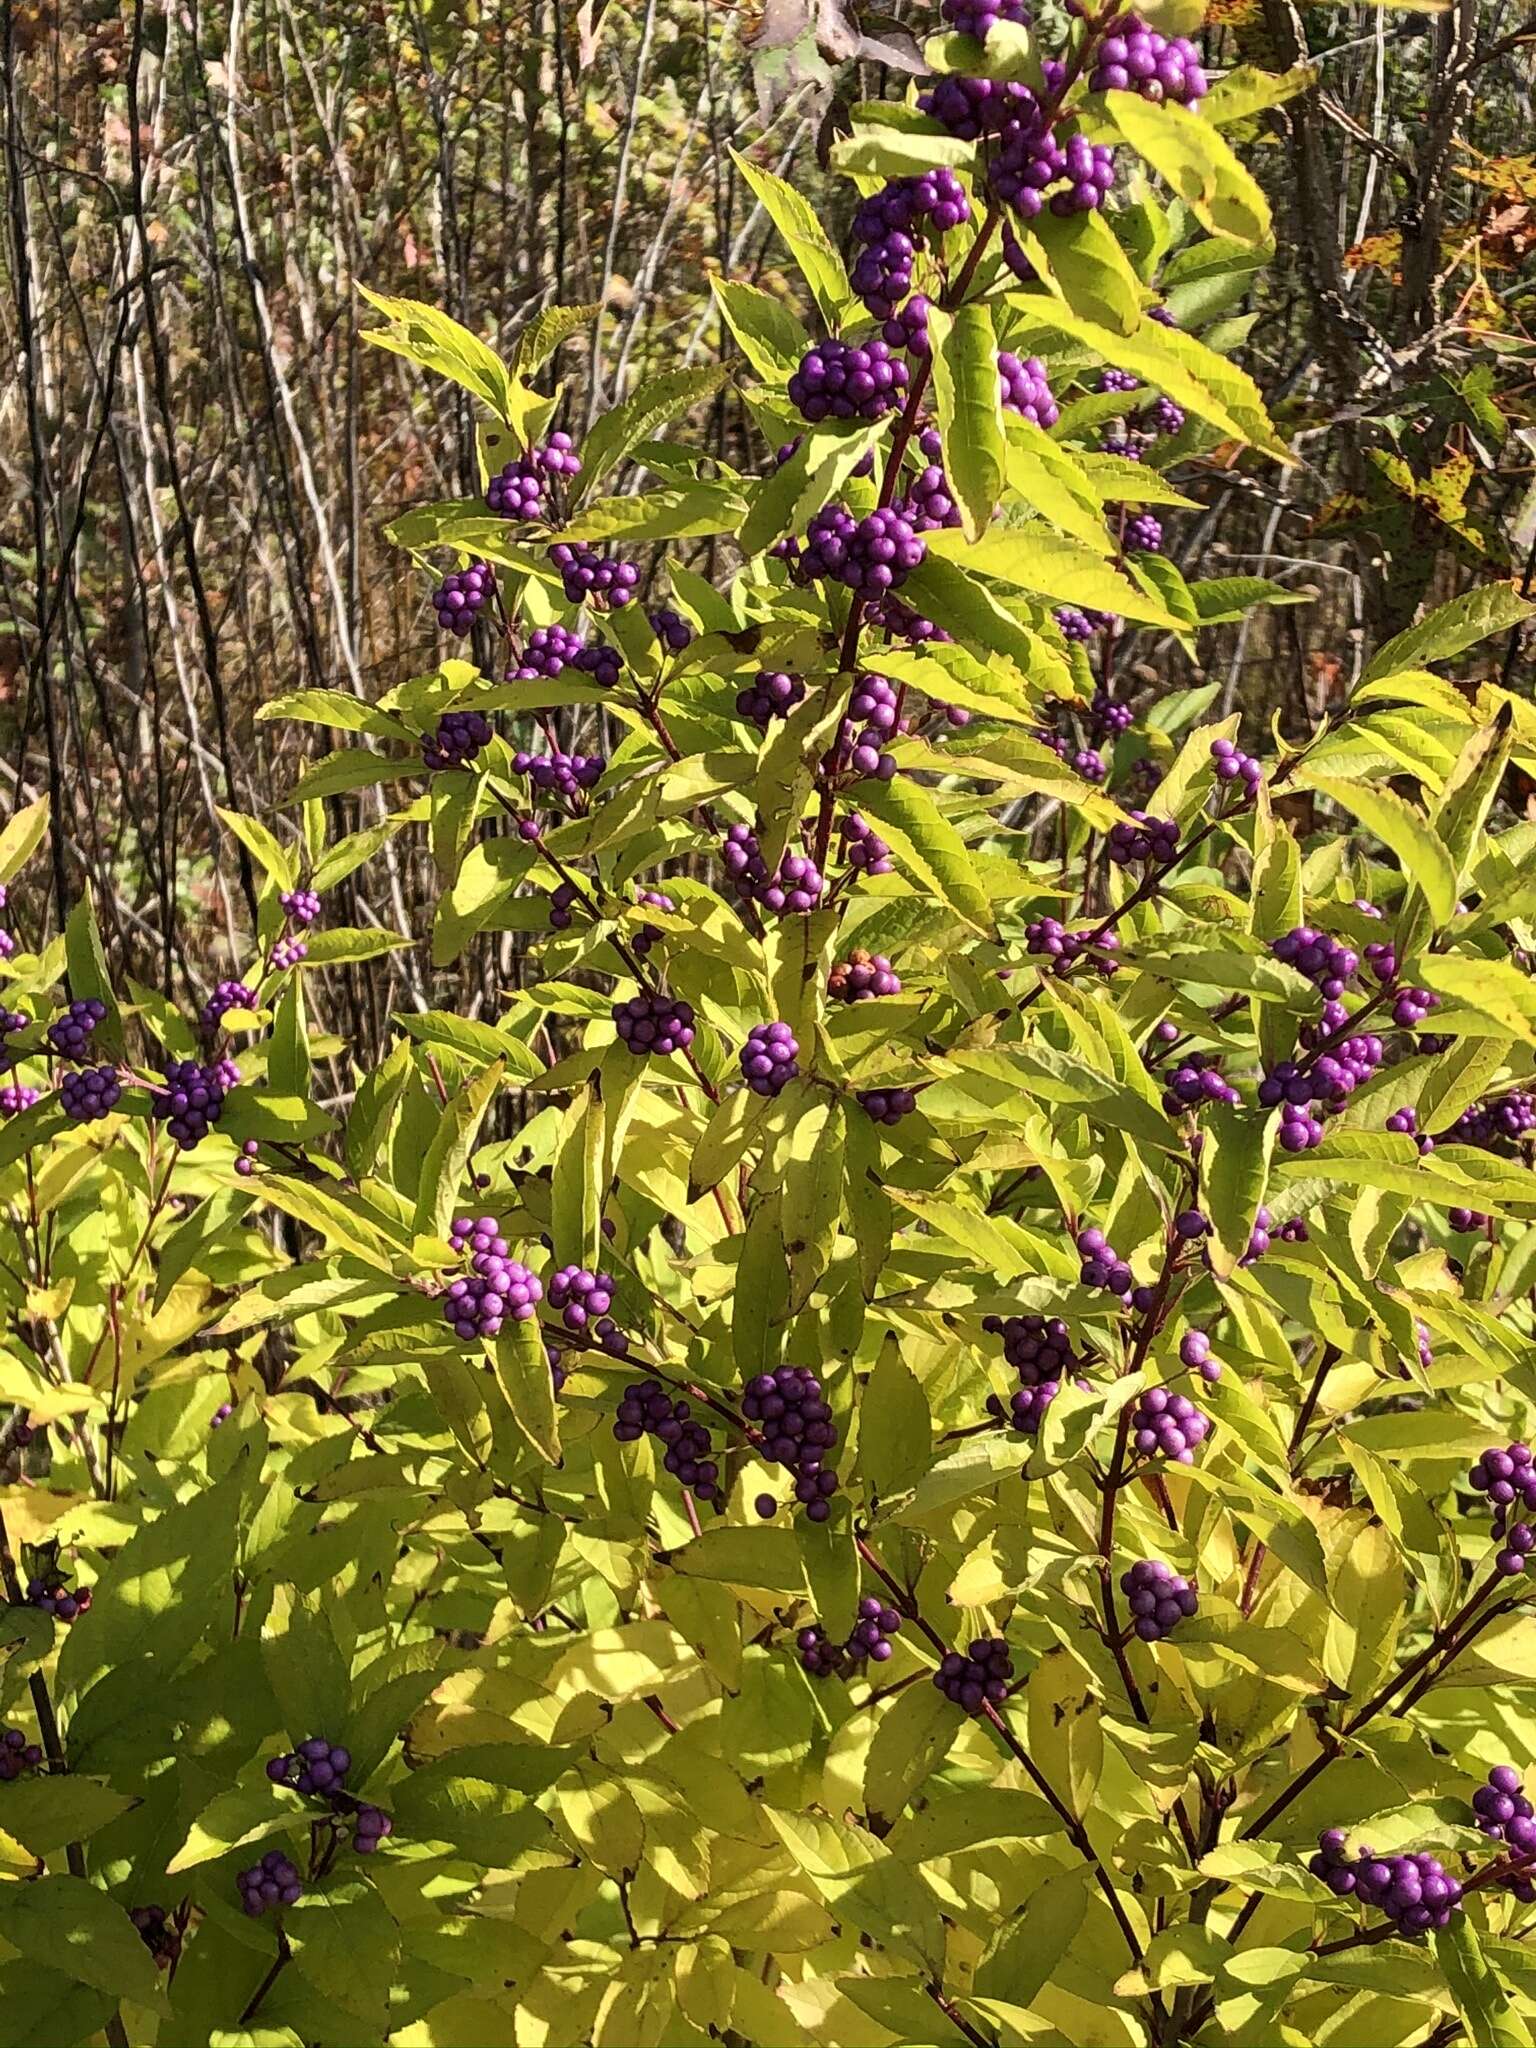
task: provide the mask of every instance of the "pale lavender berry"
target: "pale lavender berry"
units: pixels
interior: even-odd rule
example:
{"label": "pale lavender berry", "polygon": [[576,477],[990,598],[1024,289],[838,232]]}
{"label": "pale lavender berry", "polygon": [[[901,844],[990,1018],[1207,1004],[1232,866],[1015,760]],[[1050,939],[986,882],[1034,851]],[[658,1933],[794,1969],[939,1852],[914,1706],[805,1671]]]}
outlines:
{"label": "pale lavender berry", "polygon": [[273,946],[270,961],[271,969],[275,972],[284,972],[294,968],[307,958],[309,949],[306,941],[299,937],[279,939]]}

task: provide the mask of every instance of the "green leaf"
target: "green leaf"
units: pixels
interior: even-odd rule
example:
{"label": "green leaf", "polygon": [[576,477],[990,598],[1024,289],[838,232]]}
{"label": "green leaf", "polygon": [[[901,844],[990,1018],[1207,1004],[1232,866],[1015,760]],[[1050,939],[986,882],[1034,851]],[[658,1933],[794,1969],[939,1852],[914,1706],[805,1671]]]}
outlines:
{"label": "green leaf", "polygon": [[674,1554],[672,1566],[686,1575],[720,1583],[792,1596],[800,1594],[805,1586],[805,1568],[796,1533],[788,1528],[734,1527],[716,1524]]}
{"label": "green leaf", "polygon": [[551,1219],[557,1258],[595,1270],[600,1265],[602,1207],[609,1176],[605,1170],[605,1111],[595,1083],[575,1096],[566,1111],[551,1174]]}
{"label": "green leaf", "polygon": [[851,295],[844,266],[812,204],[783,179],[751,163],[749,159],[733,148],[731,158],[755,196],[773,222],[798,265],[830,330],[837,332],[850,305]]}
{"label": "green leaf", "polygon": [[996,346],[990,315],[984,303],[972,302],[951,315],[936,306],[929,315],[930,356],[936,407],[945,451],[945,473],[962,517],[961,531],[973,541],[986,529],[996,508],[1004,481],[1006,449]]}
{"label": "green leaf", "polygon": [[928,535],[928,560],[909,580],[909,585],[928,575],[939,559],[962,561],[968,574],[995,579],[1058,603],[1116,613],[1127,618],[1177,631],[1183,623],[1162,604],[1082,542],[1035,524],[994,529],[974,544],[952,530]]}
{"label": "green leaf", "polygon": [[994,931],[992,907],[960,835],[940,810],[930,790],[915,782],[900,777],[888,783],[866,783],[858,789],[859,808],[878,821],[897,859],[920,883],[933,891],[962,921],[984,935]]}
{"label": "green leaf", "polygon": [[448,1101],[422,1163],[413,1227],[417,1233],[446,1239],[454,1216],[460,1205],[462,1181],[484,1120],[502,1080],[503,1064],[496,1060]]}
{"label": "green leaf", "polygon": [[1082,1819],[1091,1812],[1103,1767],[1104,1751],[1099,1702],[1081,1665],[1062,1648],[1049,1649],[1030,1675],[1027,1686],[1029,1751],[1040,1773],[1076,1815]]}
{"label": "green leaf", "polygon": [[957,1735],[954,1706],[937,1688],[923,1681],[904,1692],[883,1710],[865,1762],[864,1793],[866,1811],[893,1821],[924,1786],[948,1752]]}
{"label": "green leaf", "polygon": [[1488,815],[1506,771],[1513,743],[1511,705],[1504,703],[1493,721],[1470,735],[1431,815],[1431,822],[1457,871],[1458,886],[1468,879],[1476,864],[1476,854]]}
{"label": "green leaf", "polygon": [[363,330],[361,339],[391,351],[451,380],[485,402],[502,420],[510,423],[513,408],[511,383],[504,365],[486,344],[437,307],[401,298],[385,296],[359,285],[361,296],[392,323],[386,330]]}
{"label": "green leaf", "polygon": [[1084,1877],[1074,1870],[1048,1877],[1030,1893],[1019,1916],[1007,1918],[997,1930],[976,1971],[975,1991],[979,1996],[1001,1998],[1028,2010],[1075,1940],[1087,1912],[1088,1895]]}
{"label": "green leaf", "polygon": [[519,331],[513,350],[511,368],[514,376],[526,378],[537,372],[566,338],[594,320],[602,309],[598,303],[570,306],[545,307]]}
{"label": "green leaf", "polygon": [[1531,2048],[1531,2033],[1483,1950],[1477,1931],[1467,1913],[1453,1913],[1449,1926],[1431,1933],[1434,1951],[1474,2048]]}
{"label": "green leaf", "polygon": [[598,419],[581,446],[583,491],[591,492],[597,483],[670,420],[711,398],[729,379],[729,369],[719,366],[663,372],[640,386],[631,396]]}
{"label": "green leaf", "polygon": [[14,811],[0,832],[0,882],[8,882],[25,864],[41,843],[48,830],[50,815],[49,798],[42,796]]}
{"label": "green leaf", "polygon": [[790,1274],[789,1306],[792,1311],[803,1307],[829,1265],[841,1212],[846,1111],[841,1100],[817,1094],[796,1119],[785,1145],[780,1213],[783,1221],[785,1254]]}
{"label": "green leaf", "polygon": [[1209,1249],[1213,1270],[1222,1278],[1229,1278],[1246,1252],[1257,1211],[1263,1202],[1279,1119],[1277,1115],[1237,1111],[1223,1104],[1209,1105],[1204,1114],[1205,1135],[1201,1159],[1201,1189],[1204,1208],[1212,1228]]}
{"label": "green leaf", "polygon": [[936,1975],[943,1967],[944,1931],[936,1900],[917,1875],[895,1859],[876,1837],[832,1819],[766,1807],[763,1814],[795,1863],[839,1918]]}
{"label": "green leaf", "polygon": [[770,383],[785,384],[810,344],[810,336],[792,309],[768,293],[752,285],[711,274],[709,283],[722,315],[755,372]]}
{"label": "green leaf", "polygon": [[755,486],[738,537],[744,555],[756,555],[788,534],[803,533],[811,518],[836,496],[881,437],[877,426],[862,426],[851,432],[806,429],[794,453]]}
{"label": "green leaf", "polygon": [[0,1887],[0,1936],[23,1956],[115,1998],[157,2009],[161,2003],[155,1971],[148,1949],[123,1908],[95,1886],[75,1876],[58,1875]]}
{"label": "green leaf", "polygon": [[376,959],[409,948],[417,942],[407,936],[386,930],[342,927],[338,926],[315,933],[306,940],[307,950],[305,965],[311,968]]}
{"label": "green leaf", "polygon": [[1421,815],[1393,792],[1369,784],[1307,774],[1304,770],[1295,780],[1301,786],[1309,786],[1350,813],[1391,850],[1422,891],[1437,926],[1447,923],[1455,913],[1457,894],[1457,869],[1444,845]]}
{"label": "green leaf", "polygon": [[1117,334],[1128,335],[1137,329],[1143,293],[1131,265],[1108,222],[1097,210],[1061,216],[1047,210],[1017,233],[1023,249],[1049,287],[1075,312]]}
{"label": "green leaf", "polygon": [[732,1341],[736,1367],[743,1378],[774,1368],[780,1363],[784,1323],[788,1314],[790,1279],[777,1195],[760,1200],[752,1210],[739,1255],[732,1306]]}
{"label": "green leaf", "polygon": [[1130,145],[1157,171],[1211,233],[1253,245],[1269,243],[1273,233],[1269,205],[1260,187],[1213,124],[1171,102],[1154,103],[1128,91],[1110,91],[1104,95],[1106,110]]}
{"label": "green leaf", "polygon": [[559,1464],[560,1438],[552,1375],[540,1326],[535,1316],[507,1325],[491,1344],[496,1376],[515,1421],[530,1443],[550,1465]]}
{"label": "green leaf", "polygon": [[878,1498],[912,1488],[928,1468],[931,1452],[931,1419],[928,1401],[920,1383],[903,1360],[894,1336],[888,1336],[862,1395],[859,1412],[859,1453],[861,1472]]}
{"label": "green leaf", "polygon": [[296,1943],[295,1965],[299,1973],[329,2000],[382,2035],[386,2024],[388,1995],[400,1938],[393,1916],[370,1883],[352,1877],[342,1886],[329,1884],[324,1893],[310,1894],[285,1916],[285,1925]]}
{"label": "green leaf", "polygon": [[1519,594],[1510,582],[1495,582],[1480,585],[1436,609],[1420,622],[1387,642],[1370,661],[1359,680],[1362,686],[1429,663],[1450,659],[1486,638],[1516,626],[1536,613],[1536,603]]}
{"label": "green leaf", "polygon": [[138,1801],[94,1778],[71,1774],[17,1779],[7,1786],[3,1820],[5,1833],[39,1857],[49,1857],[69,1843],[82,1841],[132,1809]]}

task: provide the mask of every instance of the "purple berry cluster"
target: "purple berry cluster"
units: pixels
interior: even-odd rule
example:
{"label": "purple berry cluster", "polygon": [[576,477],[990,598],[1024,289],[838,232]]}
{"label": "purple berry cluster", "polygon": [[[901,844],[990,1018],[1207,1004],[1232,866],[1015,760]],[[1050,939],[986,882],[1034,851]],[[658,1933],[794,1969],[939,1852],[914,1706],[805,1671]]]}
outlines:
{"label": "purple berry cluster", "polygon": [[1210,1419],[1186,1396],[1170,1392],[1162,1386],[1146,1388],[1131,1416],[1129,1442],[1136,1455],[1146,1458],[1163,1458],[1183,1464],[1193,1463],[1194,1451],[1210,1432]]}
{"label": "purple berry cluster", "polygon": [[1199,1605],[1195,1583],[1175,1573],[1164,1561],[1138,1560],[1121,1576],[1120,1587],[1126,1599],[1135,1634],[1144,1641],[1154,1642],[1169,1637],[1181,1621],[1195,1616]]}
{"label": "purple berry cluster", "polygon": [[572,804],[599,781],[606,768],[605,757],[566,753],[556,750],[538,757],[520,749],[513,757],[513,772],[528,776],[533,787],[542,793],[555,796]]}
{"label": "purple berry cluster", "polygon": [[326,1796],[343,1787],[351,1762],[350,1752],[344,1747],[332,1745],[324,1737],[313,1737],[302,1741],[294,1752],[273,1756],[266,1765],[266,1775],[272,1783],[286,1786],[302,1794]]}
{"label": "purple berry cluster", "polygon": [[1000,1638],[977,1638],[970,1643],[966,1652],[951,1651],[943,1657],[933,1679],[935,1687],[968,1714],[979,1715],[988,1705],[997,1706],[1006,1699],[1014,1676],[1011,1654],[1005,1641]]}
{"label": "purple berry cluster", "polygon": [[7,1117],[15,1116],[34,1106],[39,1099],[39,1091],[22,1083],[6,1083],[0,1090],[0,1113]]}
{"label": "purple berry cluster", "polygon": [[66,1011],[50,1023],[46,1035],[50,1047],[62,1057],[77,1061],[84,1057],[96,1027],[106,1017],[106,1005],[96,997],[72,1001]]}
{"label": "purple berry cluster", "polygon": [[823,508],[810,522],[798,566],[800,581],[828,580],[838,582],[867,598],[877,598],[901,586],[926,557],[926,545],[907,518],[894,507],[879,509],[857,519],[844,505],[834,503]]}
{"label": "purple berry cluster", "polygon": [[1091,957],[1098,971],[1107,978],[1118,972],[1119,938],[1112,930],[1098,933],[1093,929],[1083,932],[1069,930],[1053,917],[1047,916],[1029,922],[1025,930],[1026,949],[1030,955],[1050,959],[1058,969],[1070,968],[1080,957]]}
{"label": "purple berry cluster", "polygon": [[857,775],[889,782],[896,774],[896,762],[885,746],[888,739],[902,728],[896,690],[885,677],[867,673],[857,680],[850,698],[848,715],[842,722],[837,745],[823,765],[831,773],[843,762]]}
{"label": "purple berry cluster", "polygon": [[64,1072],[59,1081],[59,1103],[65,1114],[75,1122],[94,1122],[103,1119],[116,1107],[122,1093],[116,1070],[110,1064],[95,1068]]}
{"label": "purple berry cluster", "polygon": [[1315,984],[1326,999],[1335,1001],[1342,996],[1359,969],[1359,956],[1346,945],[1309,926],[1298,926],[1273,942],[1271,950],[1276,958],[1291,966]]}
{"label": "purple berry cluster", "polygon": [[927,459],[926,466],[909,485],[899,505],[917,533],[958,527],[961,523],[961,515],[940,460],[942,449],[937,430],[927,428],[919,438],[919,450]]}
{"label": "purple berry cluster", "polygon": [[900,1613],[871,1595],[860,1598],[854,1624],[845,1642],[833,1643],[818,1624],[799,1630],[796,1641],[802,1667],[813,1677],[841,1676],[845,1679],[855,1675],[866,1662],[884,1663],[891,1658],[893,1638],[900,1632]]}
{"label": "purple berry cluster", "polygon": [[749,1090],[761,1096],[776,1097],[799,1073],[798,1058],[799,1046],[788,1024],[776,1021],[752,1027],[740,1054],[740,1065],[743,1078]]}
{"label": "purple berry cluster", "polygon": [[1536,1127],[1536,1094],[1524,1089],[1517,1089],[1499,1098],[1482,1100],[1463,1111],[1445,1135],[1448,1140],[1467,1144],[1496,1153],[1518,1146]]}
{"label": "purple berry cluster", "polygon": [[861,1109],[877,1124],[893,1126],[916,1109],[916,1090],[911,1087],[887,1087],[857,1091],[856,1099]]}
{"label": "purple berry cluster", "polygon": [[1481,1233],[1488,1229],[1492,1219],[1485,1213],[1458,1206],[1450,1208],[1447,1212],[1448,1225],[1452,1232],[1459,1234]]}
{"label": "purple berry cluster", "polygon": [[[1160,395],[1137,416],[1136,424],[1139,430],[1155,438],[1178,434],[1185,425],[1186,415],[1182,408],[1164,396]],[[1155,309],[1150,317],[1157,318],[1167,309]],[[1160,324],[1174,324],[1165,318]]]}
{"label": "purple berry cluster", "polygon": [[72,1623],[81,1615],[89,1611],[92,1601],[90,1589],[82,1587],[71,1592],[60,1580],[35,1577],[28,1581],[26,1589],[26,1604],[38,1609],[62,1624]]}
{"label": "purple berry cluster", "polygon": [[744,1419],[760,1426],[762,1455],[793,1473],[795,1498],[805,1505],[808,1519],[819,1522],[829,1519],[831,1496],[837,1491],[837,1475],[827,1462],[837,1443],[836,1428],[818,1377],[808,1368],[785,1366],[750,1379],[743,1392],[741,1406]]}
{"label": "purple berry cluster", "polygon": [[785,672],[759,671],[751,684],[743,688],[736,697],[736,711],[764,731],[775,717],[783,717],[805,697],[805,683],[800,676]]}
{"label": "purple berry cluster", "polygon": [[490,723],[483,713],[475,710],[456,710],[443,714],[432,734],[422,740],[423,763],[427,770],[434,773],[466,767],[490,742],[494,734]]}
{"label": "purple berry cluster", "polygon": [[530,447],[522,456],[506,464],[487,486],[486,503],[491,512],[509,519],[535,520],[544,517],[544,499],[549,483],[577,476],[582,469],[570,435],[556,430],[545,445]]}
{"label": "purple berry cluster", "polygon": [[1421,1132],[1418,1127],[1417,1111],[1413,1108],[1405,1106],[1391,1113],[1386,1120],[1384,1128],[1389,1131],[1414,1137],[1420,1156],[1427,1155],[1435,1150],[1435,1140],[1426,1133]]}
{"label": "purple berry cluster", "polygon": [[1033,16],[1021,0],[942,0],[941,13],[957,33],[985,41],[990,29],[1000,21],[1026,26],[1031,23]]}
{"label": "purple berry cluster", "polygon": [[1165,1076],[1163,1107],[1172,1116],[1182,1109],[1197,1107],[1213,1101],[1236,1107],[1241,1101],[1239,1091],[1227,1081],[1221,1071],[1220,1055],[1189,1051]]}
{"label": "purple berry cluster", "polygon": [[643,992],[615,1004],[611,1013],[618,1036],[633,1055],[662,1057],[689,1048],[695,1036],[693,1006],[684,1000],[660,993]]}
{"label": "purple berry cluster", "polygon": [[455,1334],[465,1343],[498,1336],[505,1321],[525,1321],[532,1317],[543,1292],[541,1283],[525,1265],[509,1256],[508,1241],[499,1234],[494,1217],[455,1219],[449,1235],[455,1253],[469,1256],[470,1272],[454,1277],[442,1297],[445,1317]]}
{"label": "purple berry cluster", "polygon": [[1486,1494],[1493,1509],[1492,1532],[1504,1541],[1496,1559],[1497,1568],[1502,1576],[1516,1577],[1525,1573],[1536,1548],[1536,1530],[1529,1521],[1512,1519],[1519,1509],[1536,1519],[1536,1464],[1529,1446],[1516,1442],[1503,1449],[1495,1447],[1484,1451],[1468,1473],[1468,1485],[1475,1491]]}
{"label": "purple berry cluster", "polygon": [[296,1904],[303,1895],[303,1887],[297,1867],[280,1850],[266,1852],[259,1863],[238,1874],[236,1881],[244,1911],[251,1917],[259,1917],[277,1907]]}
{"label": "purple berry cluster", "polygon": [[754,902],[775,916],[803,914],[813,910],[821,900],[826,882],[810,856],[786,849],[775,875],[769,876],[757,836],[747,825],[730,826],[721,847],[721,861],[738,893],[744,900]]}
{"label": "purple berry cluster", "polygon": [[1051,391],[1044,362],[1038,357],[1021,358],[1008,351],[998,351],[997,361],[1004,407],[1048,430],[1059,421],[1060,408]]}
{"label": "purple berry cluster", "polygon": [[163,1906],[154,1904],[130,1909],[129,1918],[154,1959],[157,1969],[168,1969],[180,1956],[182,1944],[181,1935],[170,1915]]}
{"label": "purple berry cluster", "polygon": [[[1506,1843],[1514,1860],[1524,1866],[1536,1861],[1536,1810],[1524,1792],[1520,1771],[1511,1764],[1502,1764],[1490,1769],[1486,1784],[1476,1789],[1471,1802],[1479,1829],[1488,1837]],[[1524,1903],[1536,1902],[1536,1880],[1522,1871],[1510,1879],[1510,1890]]]}
{"label": "purple berry cluster", "polygon": [[1463,1895],[1460,1883],[1446,1873],[1439,1859],[1427,1854],[1398,1854],[1378,1858],[1363,1847],[1357,1859],[1348,1858],[1345,1831],[1333,1828],[1320,1835],[1318,1852],[1307,1864],[1312,1874],[1321,1879],[1338,1898],[1354,1897],[1364,1906],[1381,1910],[1404,1937],[1421,1937],[1433,1928],[1446,1928]]}
{"label": "purple berry cluster", "polygon": [[890,320],[911,291],[913,259],[931,231],[941,235],[971,219],[971,207],[964,187],[953,170],[942,167],[893,180],[861,203],[854,216],[853,238],[861,246],[849,279],[853,290],[876,320]]}
{"label": "purple berry cluster", "polygon": [[[646,923],[635,932],[631,940],[632,949],[638,958],[644,959],[664,935],[659,927]],[[635,899],[637,906],[656,909],[668,913],[675,913],[677,908],[675,901],[663,892],[649,889],[637,889]]]}
{"label": "purple berry cluster", "polygon": [[897,995],[901,992],[902,984],[886,956],[871,953],[865,948],[855,948],[846,959],[835,963],[828,976],[827,993],[834,1000],[850,1003]]}
{"label": "purple berry cluster", "polygon": [[1195,1328],[1185,1332],[1180,1342],[1179,1356],[1182,1366],[1196,1373],[1207,1384],[1214,1384],[1222,1378],[1222,1366],[1212,1355],[1210,1338],[1206,1333]]}
{"label": "purple berry cluster", "polygon": [[1166,37],[1134,17],[1100,43],[1089,89],[1094,92],[1117,90],[1135,93],[1149,101],[1193,105],[1206,95],[1208,83],[1195,47],[1186,37]]}
{"label": "purple berry cluster", "polygon": [[0,1782],[12,1782],[26,1772],[35,1772],[41,1769],[43,1762],[43,1752],[40,1746],[30,1743],[22,1730],[14,1727],[5,1727],[0,1733]]}
{"label": "purple berry cluster", "polygon": [[1128,550],[1138,552],[1158,552],[1162,550],[1164,534],[1161,521],[1151,513],[1141,512],[1126,518],[1123,530],[1123,545]]}
{"label": "purple berry cluster", "polygon": [[629,1338],[609,1314],[617,1288],[611,1275],[568,1265],[550,1275],[547,1291],[549,1309],[559,1314],[566,1329],[574,1333],[585,1333],[604,1351],[614,1357],[626,1356],[629,1349]]}
{"label": "purple berry cluster", "polygon": [[224,1017],[230,1010],[253,1010],[258,1006],[255,992],[242,982],[227,980],[218,983],[213,993],[203,1005],[200,1015],[200,1027],[204,1037],[212,1038],[218,1031]]}
{"label": "purple berry cluster", "polygon": [[1106,850],[1111,861],[1122,866],[1143,862],[1164,865],[1173,862],[1178,856],[1178,826],[1173,819],[1151,818],[1143,811],[1132,809],[1127,820],[1112,825],[1106,839]]}
{"label": "purple berry cluster", "polygon": [[1135,1282],[1130,1266],[1118,1256],[1101,1229],[1091,1225],[1079,1231],[1074,1242],[1081,1259],[1080,1281],[1085,1287],[1106,1289],[1122,1298],[1129,1296]]}
{"label": "purple berry cluster", "polygon": [[884,320],[881,331],[884,339],[892,348],[900,348],[914,358],[926,357],[930,351],[928,317],[933,302],[925,294],[913,294],[888,317]]}
{"label": "purple berry cluster", "polygon": [[308,945],[302,938],[282,938],[274,944],[270,958],[271,969],[275,972],[286,972],[298,966],[308,955]]}
{"label": "purple berry cluster", "polygon": [[601,688],[610,689],[616,688],[623,674],[623,658],[618,649],[602,641],[597,641],[581,650],[574,658],[572,665],[583,672],[591,675]]}
{"label": "purple berry cluster", "polygon": [[227,1401],[222,1403],[217,1407],[209,1421],[210,1430],[219,1429],[235,1410],[232,1402]]}
{"label": "purple berry cluster", "polygon": [[900,403],[908,373],[906,363],[880,338],[856,346],[830,338],[812,346],[789,381],[788,396],[808,422],[816,423],[830,418],[877,420]]}
{"label": "purple berry cluster", "polygon": [[1064,1380],[1083,1362],[1073,1352],[1068,1326],[1061,1319],[1028,1314],[1002,1318],[991,1314],[984,1319],[982,1329],[990,1335],[1002,1335],[1005,1361],[1018,1373],[1020,1385],[1010,1397],[1006,1410],[996,1395],[989,1397],[988,1410],[1029,1436],[1037,1434],[1046,1412]]}
{"label": "purple berry cluster", "polygon": [[468,634],[494,589],[494,574],[487,562],[475,561],[463,570],[450,573],[432,594],[432,601],[440,628],[461,637]]}
{"label": "purple berry cluster", "polygon": [[718,1495],[718,1465],[713,1458],[708,1429],[693,1417],[688,1400],[669,1396],[655,1379],[628,1385],[617,1408],[613,1434],[619,1442],[637,1441],[646,1433],[654,1436],[667,1447],[663,1467],[687,1489],[706,1502]]}
{"label": "purple berry cluster", "polygon": [[[1019,83],[945,75],[918,98],[919,109],[957,138],[969,141],[1004,133],[1012,124],[1034,119],[1039,111],[1031,89]],[[1047,88],[1053,90],[1052,70],[1060,77],[1060,66],[1049,59],[1044,66]]]}
{"label": "purple berry cluster", "polygon": [[534,628],[524,641],[516,666],[508,672],[508,680],[552,679],[559,676],[567,666],[574,665],[586,649],[582,636],[560,623]]}
{"label": "purple berry cluster", "polygon": [[1082,610],[1071,605],[1055,608],[1053,615],[1056,626],[1067,641],[1085,645],[1110,623],[1110,615]]}
{"label": "purple berry cluster", "polygon": [[840,833],[844,856],[850,869],[872,877],[893,872],[894,864],[889,846],[860,813],[854,810],[841,820]]}
{"label": "purple berry cluster", "polygon": [[648,611],[647,619],[654,635],[666,652],[677,653],[684,651],[691,643],[693,636],[692,630],[685,619],[674,608],[662,607]]}
{"label": "purple berry cluster", "polygon": [[1262,765],[1258,760],[1245,754],[1230,739],[1220,738],[1211,743],[1210,756],[1217,781],[1224,783],[1241,782],[1245,792],[1252,792],[1263,779]]}
{"label": "purple berry cluster", "polygon": [[570,604],[598,602],[617,609],[630,602],[638,590],[640,571],[635,565],[622,562],[587,547],[556,542],[549,550],[549,559],[561,576],[565,597]]}
{"label": "purple berry cluster", "polygon": [[169,1135],[185,1149],[195,1148],[216,1124],[223,1112],[225,1091],[217,1068],[191,1061],[167,1060],[162,1067],[163,1082],[150,1090],[150,1114],[155,1120],[165,1122]]}
{"label": "purple berry cluster", "polygon": [[242,1144],[235,1162],[235,1172],[243,1178],[249,1178],[254,1175],[259,1157],[259,1141],[250,1138]]}
{"label": "purple berry cluster", "polygon": [[310,889],[301,888],[281,893],[279,900],[280,907],[291,922],[306,929],[313,925],[321,916],[322,900],[318,893]]}
{"label": "purple berry cluster", "polygon": [[1104,369],[1098,378],[1096,389],[1099,394],[1127,394],[1140,388],[1140,379],[1131,372],[1112,366]]}
{"label": "purple berry cluster", "polygon": [[376,1852],[384,1840],[393,1834],[393,1822],[391,1817],[381,1809],[370,1804],[363,1804],[357,1808],[352,1817],[353,1833],[350,1846],[358,1854],[371,1854]]}
{"label": "purple berry cluster", "polygon": [[1053,126],[1041,120],[1037,112],[1034,119],[1010,123],[988,165],[988,181],[994,193],[1026,220],[1036,217],[1045,205],[1048,191],[1051,211],[1059,217],[1101,209],[1114,181],[1114,153],[1111,145],[1090,143],[1081,133],[1061,141]]}

